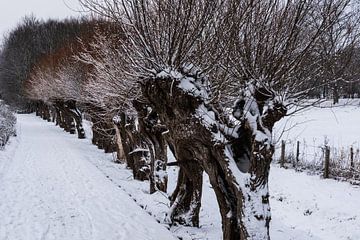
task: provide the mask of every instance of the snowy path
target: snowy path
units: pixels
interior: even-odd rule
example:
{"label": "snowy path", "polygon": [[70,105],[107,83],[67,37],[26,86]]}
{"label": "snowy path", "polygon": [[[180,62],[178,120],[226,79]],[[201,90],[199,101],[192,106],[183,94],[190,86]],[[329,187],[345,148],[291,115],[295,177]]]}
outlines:
{"label": "snowy path", "polygon": [[102,153],[91,146],[86,140],[82,141],[64,133],[61,129],[41,120],[33,115],[18,115],[18,136],[5,152],[0,152],[0,240],[90,240],[153,239],[174,239],[171,233],[140,208],[127,194],[111,181],[89,161],[93,158],[99,158],[103,157]]}

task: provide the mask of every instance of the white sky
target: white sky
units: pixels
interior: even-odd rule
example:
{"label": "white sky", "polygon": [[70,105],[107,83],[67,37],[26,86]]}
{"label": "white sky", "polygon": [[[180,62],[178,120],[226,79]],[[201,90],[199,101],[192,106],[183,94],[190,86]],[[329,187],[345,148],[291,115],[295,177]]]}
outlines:
{"label": "white sky", "polygon": [[45,19],[52,18],[59,19],[71,16],[79,16],[82,14],[78,12],[81,9],[78,0],[0,0],[0,42],[2,42],[3,36],[6,32],[8,32],[16,26],[19,21],[26,15],[34,14],[37,18],[41,18]]}

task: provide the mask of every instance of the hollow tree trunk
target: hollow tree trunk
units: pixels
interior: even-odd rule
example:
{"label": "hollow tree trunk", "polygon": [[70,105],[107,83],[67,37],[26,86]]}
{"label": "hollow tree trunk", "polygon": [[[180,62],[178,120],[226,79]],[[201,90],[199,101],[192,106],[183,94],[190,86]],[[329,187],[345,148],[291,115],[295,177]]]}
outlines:
{"label": "hollow tree trunk", "polygon": [[[234,239],[269,239],[269,231],[270,213],[268,187],[268,174],[274,148],[271,144],[271,133],[272,125],[280,118],[285,115],[282,106],[272,112],[263,108],[249,112],[255,116],[249,117],[246,107],[253,99],[242,100],[237,104],[236,115],[242,121],[241,125],[235,124],[220,107],[206,104],[206,98],[209,94],[208,85],[204,79],[196,75],[174,79],[170,75],[167,77],[148,79],[143,82],[142,87],[143,94],[149,102],[152,108],[158,113],[161,120],[169,129],[169,135],[174,146],[176,154],[186,161],[195,160],[207,173],[217,198],[222,219],[223,231],[223,238],[227,240]],[[260,105],[266,102],[260,96],[254,100]]]}
{"label": "hollow tree trunk", "polygon": [[153,134],[150,139],[152,143],[154,148],[153,153],[154,151],[152,158],[151,156],[150,170],[151,174],[150,175],[150,194],[151,194],[157,191],[167,192],[168,175],[166,170],[167,166],[167,147],[165,142],[163,136]]}

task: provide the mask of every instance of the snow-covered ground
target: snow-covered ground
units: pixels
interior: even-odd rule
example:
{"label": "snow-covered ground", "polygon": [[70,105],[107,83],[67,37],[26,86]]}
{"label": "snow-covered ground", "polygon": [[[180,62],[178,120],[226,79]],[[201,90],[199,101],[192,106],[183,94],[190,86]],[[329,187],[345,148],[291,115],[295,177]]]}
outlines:
{"label": "snow-covered ground", "polygon": [[[310,176],[305,173],[282,169],[273,164],[270,176],[270,202],[272,210],[271,235],[272,240],[360,240],[360,210],[357,206],[360,198],[360,187],[333,180],[324,180],[317,176]],[[115,164],[109,161],[97,160],[91,161],[114,182],[119,185],[141,206],[159,221],[164,222],[169,204],[167,196],[161,193],[149,195],[148,190],[149,186],[147,182],[140,182],[132,180],[131,172],[122,165]],[[208,240],[217,240],[222,238],[220,215],[215,196],[206,174],[204,178],[202,206],[200,217],[200,229],[180,226],[174,226],[170,229],[175,235],[185,240],[199,239]],[[169,193],[175,188],[177,171],[175,167],[169,167]]]}
{"label": "snow-covered ground", "polygon": [[319,176],[310,176],[305,173],[299,173],[292,170],[287,170],[273,167],[270,176],[270,186],[272,213],[273,221],[271,230],[273,239],[324,240],[356,240],[360,239],[360,210],[358,206],[360,197],[360,188],[357,186],[353,186],[348,183],[329,180],[320,179]]}
{"label": "snow-covered ground", "polygon": [[64,133],[61,129],[41,120],[33,115],[18,115],[18,138],[13,138],[12,143],[5,152],[0,152],[0,240],[92,240],[147,239],[175,239],[171,233],[140,208],[125,192],[112,182],[93,165],[90,160],[105,157],[102,152],[91,146],[88,141],[82,141]]}
{"label": "snow-covered ground", "polygon": [[[174,225],[169,232],[166,228],[166,213],[169,207],[169,202],[166,194],[160,192],[150,195],[148,182],[133,181],[131,172],[123,165],[112,163],[112,154],[105,154],[90,143],[89,139],[79,140],[73,135],[69,135],[54,125],[32,115],[18,115],[18,137],[13,139],[4,152],[0,152],[0,240],[65,239],[77,240],[88,239],[132,239],[136,240],[149,239],[172,239],[177,236],[186,239],[203,239],[216,240],[221,239],[221,220],[214,194],[206,175],[203,190],[203,197],[199,229]],[[274,165],[271,170],[270,179],[270,187],[272,214],[271,235],[273,240],[343,240],[360,240],[360,209],[358,205],[360,197],[360,188],[347,183],[321,179],[319,176],[310,176],[304,173],[281,169]],[[169,194],[174,189],[177,171],[176,167],[169,167]]]}
{"label": "snow-covered ground", "polygon": [[287,154],[295,155],[296,149],[296,141],[300,141],[300,160],[307,162],[313,162],[320,165],[323,158],[323,151],[325,144],[331,148],[331,158],[341,159],[347,165],[349,164],[350,148],[353,147],[355,162],[360,163],[360,158],[359,154],[360,146],[360,99],[340,99],[340,104],[332,105],[331,101],[324,102],[317,107],[313,107],[290,116],[283,119],[276,124],[274,130],[274,141],[277,142],[278,150],[274,159],[278,159],[280,155],[280,140],[285,140],[286,144],[286,150]]}

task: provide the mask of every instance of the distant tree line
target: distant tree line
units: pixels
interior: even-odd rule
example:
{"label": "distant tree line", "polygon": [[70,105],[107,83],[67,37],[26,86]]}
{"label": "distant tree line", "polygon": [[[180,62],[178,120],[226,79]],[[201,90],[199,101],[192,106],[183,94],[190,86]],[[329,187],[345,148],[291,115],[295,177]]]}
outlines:
{"label": "distant tree line", "polygon": [[68,19],[63,21],[53,20],[42,21],[37,19],[33,16],[26,16],[17,27],[4,37],[0,54],[0,93],[3,99],[9,104],[22,108],[26,107],[28,102],[25,96],[23,85],[24,81],[28,78],[30,73],[35,66],[37,62],[42,56],[53,53],[57,49],[71,39],[76,39],[82,31],[86,31],[86,26],[81,24],[82,20],[76,19]]}
{"label": "distant tree line", "polygon": [[347,0],[272,1],[266,0],[239,1],[235,0],[180,0],[169,1],[159,0],[81,0],[82,5],[98,18],[63,21],[40,21],[29,17],[8,35],[1,52],[0,85],[5,99],[14,104],[28,103],[39,115],[83,139],[82,117],[85,113],[93,123],[93,143],[107,152],[117,152],[117,161],[126,163],[133,171],[135,180],[150,180],[150,192],[167,191],[167,146],[174,154],[179,171],[177,186],[171,198],[170,222],[198,227],[201,204],[203,171],[207,172],[218,202],[222,219],[223,239],[269,239],[270,208],[269,204],[268,175],[274,149],[272,134],[274,124],[288,114],[290,109],[300,109],[314,103],[309,98],[322,98],[331,96],[335,103],[341,96],[354,97],[359,93],[359,16],[356,5]]}

